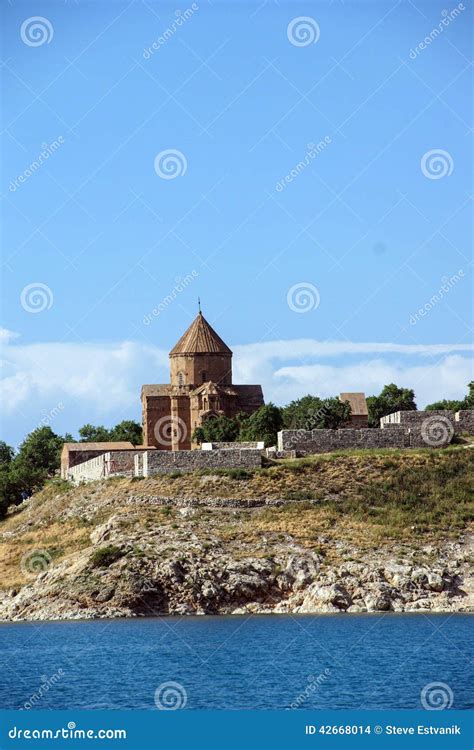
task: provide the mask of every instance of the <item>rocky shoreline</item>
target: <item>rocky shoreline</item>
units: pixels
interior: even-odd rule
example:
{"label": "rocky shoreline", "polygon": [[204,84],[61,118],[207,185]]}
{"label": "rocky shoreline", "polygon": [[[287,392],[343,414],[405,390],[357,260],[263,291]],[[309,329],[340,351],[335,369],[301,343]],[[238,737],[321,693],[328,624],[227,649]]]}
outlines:
{"label": "rocky shoreline", "polygon": [[[121,515],[116,515],[90,533],[91,546],[68,557],[60,563],[49,562],[38,552],[31,564],[41,570],[35,579],[18,590],[14,588],[0,593],[0,621],[82,619],[170,615],[355,613],[372,612],[465,612],[474,610],[473,581],[468,559],[472,551],[472,538],[438,547],[425,547],[422,553],[438,561],[430,565],[420,566],[413,551],[393,550],[398,560],[389,559],[385,549],[374,550],[363,562],[350,559],[359,554],[359,550],[341,545],[341,554],[347,560],[336,566],[326,565],[322,556],[299,547],[293,541],[281,542],[263,557],[246,557],[237,560],[223,547],[194,539],[190,551],[181,543],[174,554],[166,555],[165,550],[171,540],[153,532],[138,536],[123,533]],[[97,551],[108,551],[111,560],[98,561]]]}
{"label": "rocky shoreline", "polygon": [[[339,508],[347,500],[336,495],[338,485],[331,479],[321,500],[288,502],[281,492],[256,492],[252,484],[222,477],[205,476],[188,479],[186,488],[177,482],[172,494],[169,480],[135,483],[131,480],[103,481],[76,488],[47,488],[10,513],[0,525],[0,622],[9,622],[176,615],[310,614],[474,612],[473,537],[466,528],[448,536],[409,528],[398,538],[384,537],[382,525],[364,521]],[[301,484],[307,489],[312,476],[301,477]],[[324,479],[318,469],[318,488]],[[286,477],[279,477],[280,489]],[[168,482],[168,494],[162,492]]]}

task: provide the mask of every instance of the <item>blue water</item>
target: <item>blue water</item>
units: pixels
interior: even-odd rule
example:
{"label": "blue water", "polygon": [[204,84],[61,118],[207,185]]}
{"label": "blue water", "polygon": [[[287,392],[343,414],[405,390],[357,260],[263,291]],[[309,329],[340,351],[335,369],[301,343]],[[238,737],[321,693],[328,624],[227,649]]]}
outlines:
{"label": "blue water", "polygon": [[181,694],[186,696],[186,708],[268,709],[289,707],[343,709],[421,708],[420,692],[427,683],[442,682],[453,692],[453,709],[474,708],[472,692],[472,619],[467,615],[377,615],[305,616],[197,617],[17,624],[0,625],[0,708],[20,709],[37,694],[37,709],[155,708],[155,690],[168,681],[179,683]]}

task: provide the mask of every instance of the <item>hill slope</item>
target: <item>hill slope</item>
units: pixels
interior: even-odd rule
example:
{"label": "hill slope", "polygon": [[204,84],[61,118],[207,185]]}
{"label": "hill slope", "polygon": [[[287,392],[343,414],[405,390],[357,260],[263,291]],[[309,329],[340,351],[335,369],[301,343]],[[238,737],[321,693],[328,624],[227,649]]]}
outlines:
{"label": "hill slope", "polygon": [[254,472],[232,471],[138,480],[112,479],[74,488],[55,480],[0,522],[0,620],[50,619],[169,614],[265,612],[466,611],[473,607],[473,589],[470,568],[474,451],[453,447],[444,451],[386,451],[334,454],[286,462]]}

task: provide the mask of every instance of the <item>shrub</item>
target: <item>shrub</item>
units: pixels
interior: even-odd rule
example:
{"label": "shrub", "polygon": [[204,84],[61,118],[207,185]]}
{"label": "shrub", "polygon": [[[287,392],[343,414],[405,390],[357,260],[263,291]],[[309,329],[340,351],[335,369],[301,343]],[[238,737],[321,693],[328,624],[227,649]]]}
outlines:
{"label": "shrub", "polygon": [[109,545],[98,549],[91,555],[91,563],[93,567],[108,567],[124,555],[123,551],[118,547],[114,545]]}

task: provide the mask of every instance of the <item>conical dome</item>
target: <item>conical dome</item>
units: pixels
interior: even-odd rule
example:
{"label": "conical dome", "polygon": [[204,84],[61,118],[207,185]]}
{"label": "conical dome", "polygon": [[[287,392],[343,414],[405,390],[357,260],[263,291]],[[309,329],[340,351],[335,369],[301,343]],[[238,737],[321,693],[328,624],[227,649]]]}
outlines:
{"label": "conical dome", "polygon": [[222,354],[231,355],[232,353],[229,348],[205,319],[200,311],[196,318],[177,343],[170,352],[170,356],[186,354]]}

